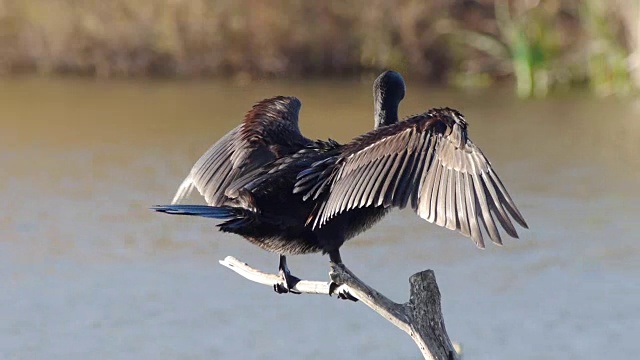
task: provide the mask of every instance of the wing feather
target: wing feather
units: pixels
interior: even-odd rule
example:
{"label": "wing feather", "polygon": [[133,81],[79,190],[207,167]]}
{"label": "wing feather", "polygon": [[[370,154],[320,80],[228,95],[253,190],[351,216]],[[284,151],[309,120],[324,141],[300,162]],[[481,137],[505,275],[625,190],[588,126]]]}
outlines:
{"label": "wing feather", "polygon": [[499,178],[495,172],[491,171],[489,174],[494,183],[499,190],[500,202],[505,205],[507,210],[513,218],[517,222],[524,228],[528,228],[528,225],[516,206]]}
{"label": "wing feather", "polygon": [[449,170],[451,171],[447,171],[448,181],[447,187],[448,189],[447,193],[446,212],[446,220],[445,227],[451,230],[455,230],[460,227],[457,226],[456,203],[456,198],[455,200],[456,193],[456,189],[455,184],[456,172]]}
{"label": "wing feather", "polygon": [[397,160],[398,154],[393,153],[385,157],[385,165],[376,182],[375,188],[371,195],[372,199],[371,205],[376,206],[380,206],[384,201],[387,189],[391,180],[397,168]]}
{"label": "wing feather", "polygon": [[467,211],[470,229],[471,237],[479,248],[484,248],[485,246],[482,234],[479,227],[478,222],[478,215],[476,211],[477,207],[477,198],[474,193],[475,193],[473,182],[470,174],[464,174],[465,183],[465,187],[467,191],[466,195],[466,199]]}
{"label": "wing feather", "polygon": [[376,196],[379,196],[378,190],[382,189],[381,188],[380,180],[384,180],[385,172],[388,172],[388,166],[391,156],[384,156],[381,160],[377,166],[376,171],[372,174],[367,186],[364,190],[363,198],[361,200],[360,206],[362,207],[371,205],[374,203]]}
{"label": "wing feather", "polygon": [[441,165],[440,168],[440,174],[438,190],[437,195],[437,202],[435,208],[435,224],[440,226],[444,226],[446,222],[446,211],[445,206],[447,186],[447,175],[448,171],[445,167]]}
{"label": "wing feather", "polygon": [[411,178],[413,184],[418,184],[418,186],[413,186],[411,193],[411,205],[412,209],[417,209],[419,201],[420,183],[419,184],[420,179],[423,175],[426,163],[425,158],[426,160],[427,153],[426,149],[430,140],[430,139],[420,135],[420,142],[418,146],[418,156],[416,160],[417,167],[415,167]]}
{"label": "wing feather", "polygon": [[465,196],[465,189],[464,174],[460,172],[456,172],[456,193],[457,207],[458,223],[460,227],[460,232],[466,236],[470,236],[469,221],[467,215],[467,208]]}
{"label": "wing feather", "polygon": [[383,187],[381,191],[381,197],[378,202],[378,205],[382,204],[385,207],[391,206],[393,198],[394,190],[394,185],[399,174],[399,168],[400,164],[404,162],[404,159],[407,154],[405,152],[393,154],[394,158],[393,164],[383,184]]}
{"label": "wing feather", "polygon": [[[318,177],[321,185],[305,185],[312,190],[312,195],[321,201],[314,215],[314,227],[321,227],[337,214],[354,209],[371,206],[397,207],[401,208],[409,204],[419,216],[435,224],[454,230],[472,238],[478,247],[484,247],[483,228],[494,243],[501,245],[502,241],[497,222],[509,236],[518,237],[511,218],[526,228],[525,221],[486,157],[467,136],[467,124],[462,115],[453,109],[432,109],[426,113],[412,117],[402,122],[380,128],[359,137],[342,147],[331,164],[323,163],[324,176]],[[302,175],[299,180],[310,184],[308,176]],[[312,169],[304,174],[314,174]],[[319,193],[324,193],[324,198],[319,198]]]}
{"label": "wing feather", "polygon": [[492,199],[490,203],[493,209],[496,214],[496,217],[501,224],[505,231],[511,236],[515,238],[519,238],[517,232],[515,228],[511,222],[499,198],[495,188],[494,184],[490,178],[486,173],[482,173],[482,179],[488,194],[486,195]]}
{"label": "wing feather", "polygon": [[242,124],[230,131],[206,151],[194,165],[189,174],[181,184],[173,199],[172,204],[180,203],[190,194],[192,189],[196,188],[210,206],[222,206],[227,198],[225,192],[232,183],[246,174],[282,156],[292,154],[308,145],[312,142],[301,135],[298,125],[298,115],[300,107],[300,102],[297,98],[279,96],[256,103],[246,115]]}
{"label": "wing feather", "polygon": [[435,169],[432,185],[426,189],[428,193],[427,204],[429,207],[428,218],[427,216],[426,220],[432,223],[436,221],[437,208],[437,202],[439,191],[440,183],[440,179],[442,175],[442,171],[443,167],[440,163],[440,160],[436,160]]}

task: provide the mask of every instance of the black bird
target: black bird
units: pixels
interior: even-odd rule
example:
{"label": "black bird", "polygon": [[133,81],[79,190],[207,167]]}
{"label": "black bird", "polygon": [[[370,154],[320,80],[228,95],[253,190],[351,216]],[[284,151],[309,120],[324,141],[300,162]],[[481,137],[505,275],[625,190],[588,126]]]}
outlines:
{"label": "black bird", "polygon": [[393,207],[403,208],[409,205],[423,218],[472,238],[478,247],[485,247],[480,224],[496,244],[502,243],[496,220],[511,237],[518,237],[510,218],[526,228],[527,224],[484,155],[467,137],[467,123],[460,113],[452,109],[433,109],[398,123],[397,108],[404,95],[405,87],[401,76],[394,72],[384,72],[374,83],[375,129],[342,146],[334,141],[312,141],[299,134],[296,117],[301,104],[296,99],[280,97],[259,102],[246,116],[244,123],[221,139],[198,161],[173,200],[181,200],[193,185],[203,194],[210,206],[182,205],[155,206],[155,210],[172,214],[193,215],[228,220],[219,225],[222,231],[239,234],[266,250],[280,253],[280,270],[285,283],[275,287],[277,292],[286,292],[298,280],[288,273],[285,255],[318,252],[328,253],[332,262],[341,263],[340,248],[344,242],[375,224]]}
{"label": "black bird", "polygon": [[[177,191],[171,205],[155,206],[154,210],[171,214],[202,216],[229,220],[219,225],[221,231],[239,234],[264,249],[280,254],[280,272],[284,280],[284,285],[274,287],[279,292],[285,292],[296,280],[288,271],[285,254],[298,254],[322,251],[328,229],[313,232],[307,224],[307,219],[314,207],[314,203],[302,201],[302,196],[292,192],[297,174],[341,145],[333,141],[312,141],[301,135],[298,126],[298,115],[301,104],[297,98],[280,96],[258,102],[246,115],[242,124],[232,130],[210,148],[196,163]],[[404,81],[398,72],[388,71],[380,75],[374,83],[374,128],[398,123],[398,106],[405,93]],[[210,206],[186,205],[175,205],[187,198],[195,186]],[[377,209],[373,213],[380,218],[384,209]]]}

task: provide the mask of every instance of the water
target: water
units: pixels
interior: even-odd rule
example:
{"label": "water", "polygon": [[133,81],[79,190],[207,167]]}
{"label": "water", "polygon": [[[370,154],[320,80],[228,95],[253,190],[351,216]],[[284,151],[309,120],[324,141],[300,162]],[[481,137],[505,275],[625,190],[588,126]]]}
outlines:
{"label": "water", "polygon": [[[100,82],[73,80],[4,79],[0,85],[0,196],[3,200],[0,215],[0,359],[189,359],[234,358],[251,359],[398,358],[417,359],[421,357],[410,338],[362,305],[319,296],[275,295],[269,288],[251,283],[217,264],[217,260],[231,254],[263,270],[276,270],[277,256],[259,250],[238,237],[216,232],[212,221],[154,214],[147,209],[150,205],[167,202],[193,162],[215,140],[234,126],[254,101],[277,94],[294,94],[302,99],[301,127],[306,136],[344,141],[372,127],[370,84],[357,82],[257,83],[245,87],[213,82]],[[504,246],[477,250],[471,241],[418,219],[411,211],[395,212],[375,228],[343,246],[343,259],[360,277],[398,302],[407,300],[409,275],[427,268],[435,270],[442,293],[445,319],[451,339],[462,343],[467,359],[575,359],[634,358],[640,349],[640,239],[636,226],[640,208],[640,140],[640,107],[631,100],[595,99],[578,93],[548,100],[522,102],[502,90],[468,93],[429,89],[410,83],[402,114],[418,113],[432,106],[453,106],[463,111],[470,123],[470,135],[489,157],[532,227],[517,240],[507,239]],[[327,258],[310,254],[289,259],[295,273],[307,279],[326,280]]]}

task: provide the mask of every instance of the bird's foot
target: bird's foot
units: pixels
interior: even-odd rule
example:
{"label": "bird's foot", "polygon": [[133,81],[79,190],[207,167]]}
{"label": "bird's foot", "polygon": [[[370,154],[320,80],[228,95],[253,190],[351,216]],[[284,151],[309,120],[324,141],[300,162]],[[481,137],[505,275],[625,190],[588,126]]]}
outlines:
{"label": "bird's foot", "polygon": [[341,288],[339,284],[335,283],[334,281],[330,281],[329,286],[329,295],[336,294],[338,299],[347,300],[354,301],[352,302],[356,302],[359,300],[352,295],[351,295],[345,287]]}
{"label": "bird's foot", "polygon": [[273,285],[274,291],[279,294],[289,293],[296,294],[302,294],[298,291],[293,289],[300,279],[290,274],[291,273],[281,271],[280,274],[282,281]]}
{"label": "bird's foot", "polygon": [[[330,274],[331,278],[329,285],[329,294],[330,296],[335,293],[339,299],[350,300],[356,302],[359,300],[349,293],[346,287],[339,288],[341,284],[336,283],[334,280],[334,275],[333,270]],[[329,251],[330,265],[332,268],[339,268],[346,272],[346,266],[342,262],[341,256],[338,249],[331,251]]]}
{"label": "bird's foot", "polygon": [[286,263],[286,260],[281,256],[280,264],[279,269],[279,274],[282,280],[282,281],[273,285],[274,291],[279,294],[289,293],[296,294],[302,294],[298,291],[293,289],[300,280],[299,278],[292,275]]}

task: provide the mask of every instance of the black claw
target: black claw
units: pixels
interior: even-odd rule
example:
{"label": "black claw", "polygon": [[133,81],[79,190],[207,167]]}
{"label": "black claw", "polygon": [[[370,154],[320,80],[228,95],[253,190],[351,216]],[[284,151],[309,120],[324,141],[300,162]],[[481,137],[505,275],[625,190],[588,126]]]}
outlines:
{"label": "black claw", "polygon": [[358,302],[358,299],[353,296],[347,291],[343,291],[338,294],[338,298],[344,300],[348,300],[354,302]]}
{"label": "black claw", "polygon": [[280,275],[282,279],[282,282],[274,284],[273,287],[274,291],[279,294],[291,293],[294,294],[301,294],[301,292],[293,289],[296,284],[300,281],[300,279],[292,275],[281,272]]}
{"label": "black claw", "polygon": [[332,281],[329,284],[329,294],[330,296],[335,293],[336,293],[338,299],[347,300],[354,301],[352,302],[356,302],[359,300],[353,296],[345,289],[339,290],[341,291],[336,292],[336,289],[338,289],[340,285]]}
{"label": "black claw", "polygon": [[273,285],[273,287],[274,291],[279,294],[284,294],[289,292],[289,290],[286,285],[285,285],[281,283],[277,283]]}
{"label": "black claw", "polygon": [[[353,296],[345,289],[336,292],[340,285],[334,282],[335,281],[330,281],[329,286],[329,294],[330,296],[335,293],[339,299],[350,300],[356,302],[359,300]],[[329,251],[330,262],[335,265],[344,268],[339,250]]]}

